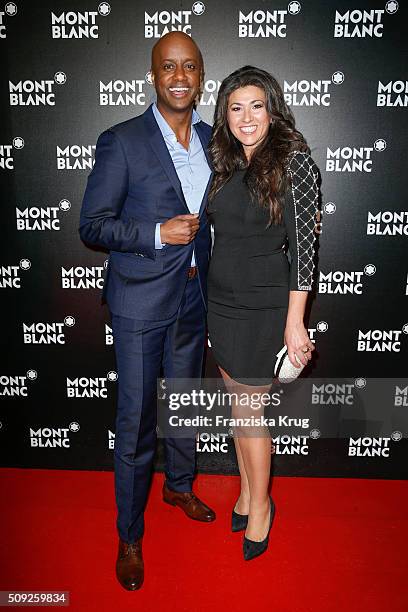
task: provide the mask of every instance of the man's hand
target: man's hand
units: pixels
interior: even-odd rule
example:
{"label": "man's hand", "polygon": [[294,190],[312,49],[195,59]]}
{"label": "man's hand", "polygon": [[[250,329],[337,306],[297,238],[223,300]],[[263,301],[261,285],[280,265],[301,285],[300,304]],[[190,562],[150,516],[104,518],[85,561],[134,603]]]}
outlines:
{"label": "man's hand", "polygon": [[194,239],[199,228],[198,212],[194,214],[179,215],[167,221],[160,226],[160,239],[163,244],[183,245],[187,245]]}

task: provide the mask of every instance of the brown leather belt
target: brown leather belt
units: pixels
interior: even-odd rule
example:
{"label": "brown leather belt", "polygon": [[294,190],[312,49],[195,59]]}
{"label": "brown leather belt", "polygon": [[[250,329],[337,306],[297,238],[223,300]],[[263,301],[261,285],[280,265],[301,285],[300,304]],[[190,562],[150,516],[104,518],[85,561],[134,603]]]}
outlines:
{"label": "brown leather belt", "polygon": [[192,280],[193,279],[197,276],[198,272],[197,270],[197,266],[193,266],[195,267],[190,267],[188,270],[188,275],[187,273],[188,279],[188,280]]}

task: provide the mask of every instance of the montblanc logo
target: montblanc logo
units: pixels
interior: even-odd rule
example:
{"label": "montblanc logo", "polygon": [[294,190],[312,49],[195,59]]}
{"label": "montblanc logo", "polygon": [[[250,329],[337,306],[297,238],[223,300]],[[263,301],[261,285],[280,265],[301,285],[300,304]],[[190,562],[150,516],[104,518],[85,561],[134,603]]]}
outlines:
{"label": "montblanc logo", "polygon": [[54,89],[55,85],[59,86],[65,84],[67,80],[66,74],[61,71],[57,71],[52,79],[37,81],[27,80],[15,82],[9,81],[9,100],[10,106],[55,106],[55,93]]}
{"label": "montblanc logo", "polygon": [[346,405],[350,406],[354,404],[354,394],[356,388],[360,388],[358,382],[350,383],[343,382],[341,383],[332,383],[312,384],[311,397],[311,402],[313,405],[330,406]]}
{"label": "montblanc logo", "polygon": [[351,437],[349,439],[348,452],[348,456],[361,457],[382,457],[389,458],[392,442],[399,442],[402,438],[402,434],[398,431],[394,431],[390,437],[370,437],[368,436],[355,438]]}
{"label": "montblanc logo", "polygon": [[0,11],[0,39],[5,39],[7,36],[5,16],[12,17],[16,15],[18,10],[17,5],[13,2],[7,2],[4,8],[4,11]]}
{"label": "montblanc logo", "polygon": [[367,235],[392,236],[408,236],[408,211],[380,211],[375,213],[368,210],[367,223]]}
{"label": "montblanc logo", "polygon": [[36,344],[59,345],[65,344],[65,327],[69,328],[75,326],[75,318],[69,315],[65,317],[64,322],[47,322],[23,323],[23,340],[25,344]]}
{"label": "montblanc logo", "polygon": [[113,332],[112,327],[107,324],[105,324],[105,344],[106,346],[110,346],[113,345],[114,340],[113,337]]}
{"label": "montblanc logo", "polygon": [[196,452],[217,453],[228,453],[228,434],[212,434],[203,432],[196,435]]}
{"label": "montblanc logo", "polygon": [[368,10],[354,9],[350,9],[343,13],[335,10],[334,37],[339,38],[363,38],[367,37],[376,38],[380,38],[383,36],[384,26],[383,20],[386,13],[393,16],[398,10],[398,2],[392,0],[385,3],[385,9],[374,9]]}
{"label": "montblanc logo", "polygon": [[68,427],[46,427],[35,429],[30,427],[29,430],[30,446],[33,448],[70,448],[70,437],[71,433],[76,433],[80,430],[80,426],[78,422],[71,422]]}
{"label": "montblanc logo", "polygon": [[107,399],[108,395],[108,383],[117,381],[118,377],[117,373],[113,371],[109,371],[105,377],[78,377],[71,379],[67,376],[66,381],[66,390],[68,398],[81,399],[85,398],[88,399]]}
{"label": "montblanc logo", "polygon": [[408,407],[408,385],[404,387],[400,387],[397,385],[395,385],[394,402],[394,406],[401,406]]}
{"label": "montblanc logo", "polygon": [[103,2],[99,4],[97,11],[86,11],[82,12],[70,11],[59,13],[51,12],[51,30],[52,38],[57,39],[81,39],[86,38],[97,39],[99,36],[99,27],[98,23],[99,17],[104,17],[110,14],[111,8],[108,2]]}
{"label": "montblanc logo", "polygon": [[408,81],[397,80],[384,83],[378,80],[377,101],[377,106],[382,107],[386,106],[391,107],[408,107]]}
{"label": "montblanc logo", "polygon": [[288,4],[287,9],[277,10],[253,10],[246,12],[239,10],[238,35],[241,38],[267,38],[271,37],[278,38],[285,38],[287,34],[287,28],[286,19],[288,15],[295,15],[299,14],[301,10],[301,6],[300,2],[294,1]]}
{"label": "montblanc logo", "polygon": [[48,206],[44,207],[34,206],[24,208],[16,207],[16,227],[18,231],[60,231],[60,216],[63,216],[71,207],[71,203],[66,199],[62,199],[57,206]]}
{"label": "montblanc logo", "polygon": [[401,348],[402,334],[408,335],[408,322],[399,330],[383,330],[377,329],[365,331],[359,329],[358,332],[357,347],[357,351],[362,352],[400,352]]}
{"label": "montblanc logo", "polygon": [[373,276],[376,272],[376,267],[372,264],[367,264],[362,271],[356,271],[346,272],[338,270],[325,273],[322,271],[319,272],[319,277],[318,292],[322,294],[338,294],[342,295],[349,294],[354,294],[361,295],[363,292],[363,284],[365,276]]}
{"label": "montblanc logo", "polygon": [[285,101],[289,106],[330,106],[331,98],[331,89],[333,85],[339,85],[343,83],[345,78],[344,73],[340,71],[335,71],[330,79],[322,80],[297,80],[290,82],[285,80],[283,89]]}
{"label": "montblanc logo", "polygon": [[96,145],[83,145],[76,144],[63,147],[57,145],[56,152],[57,170],[81,170],[92,169],[94,162],[94,156]]}
{"label": "montblanc logo", "polygon": [[309,436],[303,436],[279,435],[272,438],[272,443],[275,449],[275,454],[280,455],[308,455],[309,449],[309,443],[308,445]]}
{"label": "montblanc logo", "polygon": [[5,397],[28,397],[28,391],[29,387],[28,382],[34,382],[37,378],[37,371],[30,368],[25,375],[0,375],[0,396]]}
{"label": "montblanc logo", "polygon": [[117,79],[104,82],[102,81],[99,82],[99,102],[100,106],[145,106],[146,100],[145,91],[144,91],[146,83],[145,79],[122,80]]}
{"label": "montblanc logo", "polygon": [[193,3],[191,10],[170,10],[150,12],[145,11],[144,30],[144,34],[145,38],[159,38],[171,31],[181,31],[191,36],[192,30],[192,17],[202,15],[205,11],[205,3],[198,1]]}
{"label": "montblanc logo", "polygon": [[115,438],[115,433],[110,430],[108,430],[108,449],[110,450],[114,450]]}
{"label": "montblanc logo", "polygon": [[199,104],[203,106],[215,106],[219,89],[222,81],[217,80],[217,81],[209,79],[204,82],[203,91],[200,100]]}
{"label": "montblanc logo", "polygon": [[0,169],[10,170],[14,170],[14,153],[13,149],[19,150],[23,148],[25,143],[23,138],[18,136],[13,139],[12,144],[0,145]]}
{"label": "montblanc logo", "polygon": [[326,172],[364,172],[371,173],[373,161],[372,155],[374,151],[381,152],[385,150],[387,145],[385,139],[377,139],[374,143],[372,147],[352,147],[348,146],[335,149],[327,148]]}
{"label": "montblanc logo", "polygon": [[100,266],[84,267],[80,266],[72,267],[74,266],[68,268],[64,267],[61,267],[61,287],[64,289],[102,289],[104,282],[104,274],[105,266]]}
{"label": "montblanc logo", "polygon": [[320,321],[316,324],[316,328],[308,328],[308,334],[311,341],[315,344],[316,340],[316,334],[317,332],[321,333],[325,333],[329,328],[328,322],[324,321]]}
{"label": "montblanc logo", "polygon": [[24,258],[20,260],[19,265],[0,266],[0,288],[10,288],[21,289],[21,276],[20,278],[21,271],[26,271],[31,268],[31,264],[30,259]]}

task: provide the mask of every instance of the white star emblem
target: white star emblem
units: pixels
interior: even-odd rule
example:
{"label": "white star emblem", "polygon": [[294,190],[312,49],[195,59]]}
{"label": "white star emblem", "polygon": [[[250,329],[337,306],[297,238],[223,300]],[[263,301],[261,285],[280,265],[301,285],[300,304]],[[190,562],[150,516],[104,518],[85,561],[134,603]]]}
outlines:
{"label": "white star emblem", "polygon": [[340,71],[337,71],[333,73],[332,78],[332,82],[337,85],[343,83],[345,78],[344,73]]}
{"label": "white star emblem", "polygon": [[355,387],[361,389],[365,387],[366,385],[366,379],[364,378],[356,378],[354,383]]}
{"label": "white star emblem", "polygon": [[78,422],[71,422],[69,426],[70,431],[73,432],[78,432],[80,428],[80,426]]}
{"label": "white star emblem", "polygon": [[67,77],[65,73],[61,71],[57,71],[54,76],[54,81],[59,85],[65,84],[67,79]]}
{"label": "white star emblem", "polygon": [[16,4],[12,2],[8,2],[5,6],[5,11],[8,16],[15,16],[17,12],[17,6]]}
{"label": "white star emblem", "polygon": [[13,139],[13,144],[14,148],[18,149],[22,149],[24,146],[24,142],[23,138],[19,137],[17,137]]}
{"label": "white star emblem", "polygon": [[393,432],[392,431],[391,438],[394,441],[400,441],[403,437],[402,432],[397,430]]}
{"label": "white star emblem", "polygon": [[106,377],[108,381],[113,382],[117,381],[118,377],[118,374],[114,371],[109,371]]}
{"label": "white star emblem", "polygon": [[385,9],[388,14],[393,14],[397,12],[399,7],[399,5],[397,1],[391,0],[392,1],[388,1],[385,6]]}
{"label": "white star emblem", "polygon": [[98,11],[100,15],[105,16],[109,15],[110,11],[111,13],[111,8],[109,4],[106,2],[102,2],[98,7]]}
{"label": "white star emblem", "polygon": [[318,439],[321,435],[321,433],[319,429],[312,429],[310,432],[310,438],[314,439]]}
{"label": "white star emblem", "polygon": [[27,371],[27,378],[32,381],[37,379],[37,372],[35,370],[31,369]]}
{"label": "white star emblem", "polygon": [[329,214],[333,214],[336,210],[336,206],[335,203],[331,202],[327,202],[324,206],[324,209],[325,213]]}
{"label": "white star emblem", "polygon": [[295,1],[288,3],[288,11],[291,15],[295,15],[299,13],[301,9],[301,5],[299,2]]}
{"label": "white star emblem", "polygon": [[21,269],[23,270],[27,270],[31,268],[31,263],[29,259],[25,258],[23,259],[21,259],[19,264]]}
{"label": "white star emblem", "polygon": [[327,322],[323,321],[320,321],[316,326],[316,328],[318,331],[323,333],[327,331],[328,330],[328,326]]}
{"label": "white star emblem", "polygon": [[385,150],[387,145],[385,140],[383,139],[377,139],[374,143],[374,148],[375,150],[380,152]]}
{"label": "white star emblem", "polygon": [[196,15],[202,15],[205,11],[205,6],[203,2],[199,1],[196,1],[192,6],[192,12]]}
{"label": "white star emblem", "polygon": [[71,206],[70,200],[64,199],[59,202],[59,207],[62,211],[66,212],[66,211],[70,210]]}
{"label": "white star emblem", "polygon": [[376,266],[372,264],[369,264],[364,267],[364,273],[369,276],[374,275],[376,271]]}
{"label": "white star emblem", "polygon": [[64,324],[69,327],[71,327],[75,325],[75,319],[74,317],[69,315],[70,316],[65,317],[64,320]]}

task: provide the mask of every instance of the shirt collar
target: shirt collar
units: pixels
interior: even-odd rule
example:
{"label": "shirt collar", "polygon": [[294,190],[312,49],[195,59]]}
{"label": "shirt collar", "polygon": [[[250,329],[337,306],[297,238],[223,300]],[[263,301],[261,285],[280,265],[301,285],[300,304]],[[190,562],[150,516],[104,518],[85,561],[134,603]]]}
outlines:
{"label": "shirt collar", "polygon": [[[152,108],[153,113],[159,128],[162,133],[163,137],[173,137],[177,140],[173,130],[169,125],[165,119],[160,112],[156,104],[157,103],[153,103]],[[201,118],[197,112],[193,109],[192,113],[192,117],[191,126],[195,125],[201,121]],[[190,141],[193,135],[193,130],[191,130]]]}

